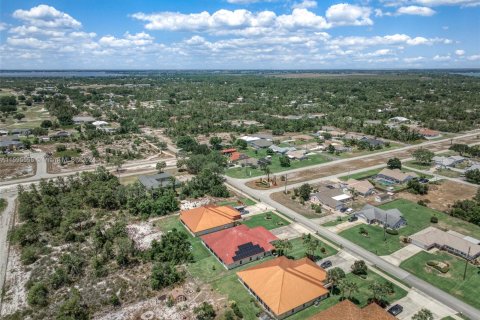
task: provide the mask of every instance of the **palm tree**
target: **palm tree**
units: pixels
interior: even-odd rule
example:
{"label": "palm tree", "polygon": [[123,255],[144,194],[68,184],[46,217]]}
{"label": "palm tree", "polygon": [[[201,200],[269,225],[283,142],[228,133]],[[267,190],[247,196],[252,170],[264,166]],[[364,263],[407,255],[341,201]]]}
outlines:
{"label": "palm tree", "polygon": [[171,176],[168,178],[174,192],[176,193],[176,180],[175,176]]}
{"label": "palm tree", "polygon": [[267,177],[267,182],[269,182],[270,178],[269,179],[271,172],[271,171],[269,167],[267,166],[264,167],[264,172]]}

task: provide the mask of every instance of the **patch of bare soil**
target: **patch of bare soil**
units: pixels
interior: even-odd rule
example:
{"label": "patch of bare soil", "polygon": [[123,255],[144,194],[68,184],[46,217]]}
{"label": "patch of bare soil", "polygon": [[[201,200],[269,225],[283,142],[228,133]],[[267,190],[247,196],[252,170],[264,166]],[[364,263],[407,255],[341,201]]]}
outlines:
{"label": "patch of bare soil", "polygon": [[478,188],[468,185],[448,180],[444,180],[439,184],[431,184],[427,195],[415,195],[405,191],[398,194],[399,197],[415,202],[422,200],[429,200],[428,206],[436,210],[445,212],[449,210],[451,205],[456,201],[470,199],[476,194]]}
{"label": "patch of bare soil", "polygon": [[0,158],[0,180],[3,181],[24,178],[29,177],[35,175],[36,169],[36,161],[32,160],[32,161],[22,157],[17,157],[15,158],[11,157],[6,158]]}
{"label": "patch of bare soil", "polygon": [[134,241],[136,249],[143,251],[148,249],[151,247],[151,243],[155,240],[160,241],[163,233],[157,230],[151,222],[140,222],[142,223],[130,224],[126,226],[128,236]]}
{"label": "patch of bare soil", "polygon": [[0,317],[4,317],[14,313],[19,310],[23,309],[27,306],[26,297],[26,290],[25,286],[30,277],[30,270],[24,270],[20,260],[20,253],[16,250],[11,250],[9,256],[2,302],[1,304]]}
{"label": "patch of bare soil", "polygon": [[299,202],[295,200],[291,199],[291,194],[285,194],[282,192],[278,192],[271,194],[271,198],[276,201],[287,207],[308,218],[314,219],[324,217],[328,215],[332,214],[332,212],[322,207],[322,213],[316,213],[312,208],[311,210],[311,205],[309,201],[306,201],[303,205]]}

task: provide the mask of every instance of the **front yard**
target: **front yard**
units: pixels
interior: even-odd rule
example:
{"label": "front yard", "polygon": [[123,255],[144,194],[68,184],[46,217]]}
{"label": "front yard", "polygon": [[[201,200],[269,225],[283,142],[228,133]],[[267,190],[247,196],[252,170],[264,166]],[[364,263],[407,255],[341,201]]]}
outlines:
{"label": "front yard", "polygon": [[[453,230],[475,237],[480,237],[480,227],[458,219],[449,216],[445,214],[403,199],[399,199],[380,206],[379,207],[385,210],[396,208],[400,210],[407,221],[407,226],[399,229],[399,235],[391,235],[385,232],[386,241],[384,237],[384,230],[381,226],[371,225],[359,225],[351,228],[340,233],[341,236],[378,255],[388,255],[404,247],[400,241],[400,236],[409,236],[429,226],[445,226]],[[431,216],[436,216],[439,221],[438,225],[430,223]],[[368,232],[368,237],[359,233],[362,227]]]}
{"label": "front yard", "polygon": [[[463,281],[463,276],[465,265],[465,260],[454,256],[445,252],[439,251],[435,253],[421,252],[401,263],[400,267],[408,271],[422,279],[453,295],[471,305],[480,309],[480,300],[478,296],[478,288],[480,288],[480,279],[478,267],[468,264],[466,277]],[[444,274],[431,267],[426,264],[429,260],[433,260],[448,263],[450,267],[448,272]]]}

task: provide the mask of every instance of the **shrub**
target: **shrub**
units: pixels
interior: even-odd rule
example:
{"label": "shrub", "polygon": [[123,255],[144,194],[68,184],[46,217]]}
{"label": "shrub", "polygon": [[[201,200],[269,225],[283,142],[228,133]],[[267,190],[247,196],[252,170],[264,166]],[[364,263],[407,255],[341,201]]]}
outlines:
{"label": "shrub", "polygon": [[432,216],[430,220],[431,223],[438,223],[438,217],[434,216]]}
{"label": "shrub", "polygon": [[386,233],[387,233],[391,235],[397,235],[399,234],[398,230],[389,228],[386,229]]}
{"label": "shrub", "polygon": [[42,282],[37,282],[30,288],[27,296],[27,300],[30,305],[35,306],[44,306],[48,305],[48,290],[45,284],[41,283]]}

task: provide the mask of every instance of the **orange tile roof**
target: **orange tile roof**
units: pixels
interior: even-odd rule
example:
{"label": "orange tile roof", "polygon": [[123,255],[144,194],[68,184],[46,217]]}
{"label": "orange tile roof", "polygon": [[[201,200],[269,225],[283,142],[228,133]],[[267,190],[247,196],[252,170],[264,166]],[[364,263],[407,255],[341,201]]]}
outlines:
{"label": "orange tile roof", "polygon": [[296,260],[291,260],[282,256],[236,273],[239,277],[270,309],[275,315],[280,315],[328,293],[328,289],[324,287],[327,275],[326,271],[307,258]]}
{"label": "orange tile roof", "polygon": [[390,314],[385,310],[375,303],[371,303],[371,304],[362,309],[357,306],[349,300],[345,300],[313,316],[308,320],[396,320],[397,318]]}
{"label": "orange tile roof", "polygon": [[217,227],[229,224],[241,218],[240,213],[236,210],[229,206],[201,206],[203,207],[195,208],[190,210],[182,211],[180,214],[180,218],[187,227],[194,233],[195,233],[211,229]]}

